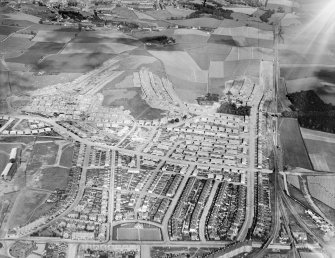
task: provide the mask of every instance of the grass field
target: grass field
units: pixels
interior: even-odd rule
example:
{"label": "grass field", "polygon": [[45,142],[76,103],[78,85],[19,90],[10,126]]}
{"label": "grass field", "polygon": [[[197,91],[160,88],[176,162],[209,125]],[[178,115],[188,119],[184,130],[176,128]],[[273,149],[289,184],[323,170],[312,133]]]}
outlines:
{"label": "grass field", "polygon": [[60,166],[69,167],[71,166],[74,152],[73,154],[74,149],[73,146],[66,146],[65,149],[62,150],[62,152],[59,164]]}
{"label": "grass field", "polygon": [[49,167],[43,169],[41,175],[41,177],[38,182],[38,186],[43,189],[50,190],[52,191],[58,189],[65,189],[67,185],[68,179],[69,169],[62,168],[58,167]]}
{"label": "grass field", "polygon": [[312,170],[313,169],[303,140],[301,134],[297,119],[284,118],[280,120],[279,131],[280,129],[280,140],[282,145],[284,157],[284,164],[293,167],[299,167],[308,169]]}
{"label": "grass field", "polygon": [[118,228],[117,229],[117,239],[120,240],[129,240],[148,241],[160,241],[161,239],[161,233],[159,228],[140,228],[142,229],[124,227],[120,227]]}
{"label": "grass field", "polygon": [[6,13],[6,16],[14,20],[19,21],[23,20],[24,21],[28,21],[32,23],[39,23],[40,19],[41,18],[31,15],[20,12],[17,13]]}
{"label": "grass field", "polygon": [[22,191],[21,191],[15,202],[12,212],[12,216],[11,216],[8,224],[10,229],[11,228],[16,227],[16,226],[23,225],[27,222],[34,211],[37,207],[41,204],[48,194],[43,192],[36,191],[30,190],[24,190]]}
{"label": "grass field", "polygon": [[335,209],[335,186],[334,188],[335,180],[335,176],[309,176],[308,178],[307,176],[308,183],[308,187],[311,195],[315,198],[329,206],[334,209]]}
{"label": "grass field", "polygon": [[5,59],[12,57],[16,57],[20,55],[26,50],[36,43],[30,41],[28,38],[10,37],[9,38],[5,40],[2,44],[3,49],[1,50],[5,52]]}
{"label": "grass field", "polygon": [[295,188],[300,189],[299,176],[293,175],[287,175],[287,183],[293,185]]}

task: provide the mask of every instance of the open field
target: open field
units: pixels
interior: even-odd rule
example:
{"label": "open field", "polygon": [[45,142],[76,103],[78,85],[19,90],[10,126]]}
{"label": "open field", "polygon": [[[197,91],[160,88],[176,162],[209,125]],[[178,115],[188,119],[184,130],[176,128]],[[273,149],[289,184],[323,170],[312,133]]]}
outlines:
{"label": "open field", "polygon": [[18,20],[6,18],[2,20],[1,19],[1,24],[4,25],[10,26],[25,27],[32,26],[30,25],[34,24],[33,22],[25,20]]}
{"label": "open field", "polygon": [[5,53],[5,59],[12,57],[16,57],[20,55],[26,50],[33,46],[36,43],[31,41],[27,38],[12,37],[14,36],[7,38],[2,44],[2,47],[4,47],[0,50]]}
{"label": "open field", "polygon": [[13,26],[0,25],[0,34],[2,35],[6,35],[6,36],[21,29],[21,27]]}
{"label": "open field", "polygon": [[103,35],[97,34],[95,35],[93,34],[88,36],[82,35],[78,36],[72,40],[71,41],[70,43],[94,43],[98,44],[100,43],[104,44],[108,43],[112,44],[113,43],[126,44],[124,45],[138,46],[142,44],[136,39],[126,37],[122,37],[124,36],[120,34],[120,38],[110,37],[107,35],[101,34]]}
{"label": "open field", "polygon": [[137,119],[158,119],[162,117],[164,112],[164,111],[158,109],[152,108],[141,98],[141,89],[137,88],[128,88],[128,90],[137,92],[136,93],[136,95],[132,98],[122,98],[115,100],[107,105],[110,107],[116,107],[123,106],[124,108],[125,109],[130,111],[132,116],[133,116]]}
{"label": "open field", "polygon": [[38,42],[32,46],[28,49],[27,49],[25,53],[18,57],[14,58],[10,58],[6,59],[6,62],[22,63],[24,64],[37,65],[40,61],[41,59],[47,55],[50,55],[58,53],[64,46],[65,45],[61,43],[45,42]]}
{"label": "open field", "polygon": [[62,50],[61,54],[70,54],[91,53],[100,53],[115,54],[119,54],[126,51],[130,51],[137,47],[136,46],[128,45],[120,43],[70,43]]}
{"label": "open field", "polygon": [[233,79],[239,76],[245,76],[243,75],[254,77],[259,77],[260,64],[260,60],[255,59],[251,59],[247,60],[248,59],[244,60],[230,61],[225,61],[224,64],[224,71],[226,79]]}
{"label": "open field", "polygon": [[312,162],[314,167],[316,170],[325,171],[331,171],[335,172],[335,159],[334,161],[335,153],[335,143],[317,140],[312,140],[304,137],[304,140],[308,151],[311,157]]}
{"label": "open field", "polygon": [[201,83],[186,81],[182,79],[178,78],[174,76],[169,76],[169,78],[173,84],[174,85],[174,89],[181,100],[190,103],[196,103],[196,98],[205,94],[206,94],[207,90],[207,83]]}
{"label": "open field", "polygon": [[204,18],[199,18],[180,20],[171,20],[171,23],[182,26],[189,27],[203,27],[212,28],[216,28],[220,26],[222,21],[213,18],[209,18],[203,17]]}
{"label": "open field", "polygon": [[242,60],[249,59],[257,59],[267,61],[272,61],[274,57],[274,55],[273,50],[264,48],[250,47],[242,47],[244,48],[236,47],[232,47],[232,49],[228,56],[227,55],[226,61]]}
{"label": "open field", "polygon": [[45,30],[46,31],[40,30],[34,38],[33,41],[39,42],[43,42],[62,43],[67,43],[72,39],[76,37],[74,36],[78,33],[76,32],[55,31],[51,31]]}
{"label": "open field", "polygon": [[133,56],[135,55],[130,55],[124,58],[123,58],[119,61],[120,69],[125,70],[136,70],[140,68],[140,66],[148,64],[151,64],[159,60],[152,56],[139,55]]}
{"label": "open field", "polygon": [[205,70],[209,70],[210,61],[225,61],[230,52],[231,52],[232,48],[231,46],[223,44],[218,44],[208,43],[204,46],[203,46],[196,48],[186,49],[186,51],[198,65],[201,69]]}
{"label": "open field", "polygon": [[68,179],[69,169],[58,167],[47,167],[49,168],[44,168],[41,173],[41,176],[38,181],[38,187],[44,189],[54,191],[52,190],[61,189],[65,189],[67,185]]}
{"label": "open field", "polygon": [[308,187],[311,195],[315,198],[329,206],[334,209],[335,209],[335,176],[309,176],[308,178],[307,176],[308,183]]}
{"label": "open field", "polygon": [[58,150],[58,145],[53,142],[48,142],[46,143],[36,143],[33,149],[32,155],[30,159],[29,165],[27,167],[27,172],[34,174],[44,165],[51,165],[55,164]]}
{"label": "open field", "polygon": [[6,16],[14,20],[24,20],[29,21],[33,23],[39,23],[40,19],[41,18],[31,15],[20,12],[16,12],[18,13],[6,13]]}
{"label": "open field", "polygon": [[81,53],[79,54],[69,54],[55,55],[46,57],[43,61],[34,67],[33,66],[33,71],[40,71],[62,73],[84,73],[92,70],[99,67],[102,63],[116,56],[112,54],[100,53]]}
{"label": "open field", "polygon": [[61,166],[67,167],[71,167],[74,149],[73,146],[66,146],[63,150],[62,148],[62,152],[59,164]]}
{"label": "open field", "polygon": [[103,92],[102,92],[104,96],[103,105],[110,106],[113,102],[118,100],[121,99],[125,99],[129,100],[134,98],[137,94],[137,92],[133,90],[125,89],[115,89],[113,90],[103,90]]}
{"label": "open field", "polygon": [[185,52],[179,51],[149,51],[151,54],[162,61],[168,75],[172,75],[186,81],[201,83],[207,83],[208,72],[200,69],[196,62]]}
{"label": "open field", "polygon": [[10,229],[11,228],[21,225],[23,225],[27,222],[34,211],[44,200],[48,194],[43,192],[31,190],[25,189],[27,190],[22,190],[16,200],[10,218],[8,225]]}
{"label": "open field", "polygon": [[284,118],[279,121],[280,139],[282,145],[284,160],[284,164],[293,167],[299,167],[308,169],[312,170],[312,165],[309,158],[304,142],[302,138],[297,119]]}

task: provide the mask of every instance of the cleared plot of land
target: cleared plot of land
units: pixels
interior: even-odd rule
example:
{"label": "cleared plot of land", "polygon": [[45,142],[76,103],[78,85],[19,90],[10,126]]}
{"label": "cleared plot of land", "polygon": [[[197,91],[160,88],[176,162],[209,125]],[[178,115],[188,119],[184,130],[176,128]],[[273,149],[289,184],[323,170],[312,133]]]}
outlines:
{"label": "cleared plot of land", "polygon": [[75,37],[76,32],[55,31],[50,31],[44,30],[46,31],[40,30],[34,38],[33,41],[42,42],[64,43],[68,43],[68,42]]}
{"label": "cleared plot of land", "polygon": [[333,176],[309,176],[308,178],[307,176],[308,183],[308,187],[311,195],[315,198],[329,206],[334,209],[335,209],[335,177]]}
{"label": "cleared plot of land", "polygon": [[110,30],[108,31],[83,31],[79,33],[77,37],[80,38],[87,38],[85,37],[91,38],[104,39],[102,38],[117,39],[132,39],[134,38],[130,36],[116,30]]}
{"label": "cleared plot of land", "polygon": [[196,62],[185,52],[179,51],[171,51],[173,52],[165,51],[149,51],[151,54],[162,61],[168,75],[172,75],[179,78],[183,80],[200,83],[207,83],[208,79],[208,72],[200,69]]}
{"label": "cleared plot of land", "polygon": [[57,167],[47,167],[49,168],[44,168],[41,173],[41,176],[38,181],[38,187],[44,189],[54,191],[52,190],[61,189],[65,189],[67,185],[68,179],[69,169]]}
{"label": "cleared plot of land", "polygon": [[57,72],[62,73],[64,72],[67,73],[84,73],[92,70],[93,69],[97,68],[103,64],[101,63],[116,56],[112,54],[100,53],[81,53],[79,54],[55,55],[49,56],[45,58],[42,62],[33,68],[34,71]]}
{"label": "cleared plot of land", "polygon": [[101,53],[114,54],[118,54],[126,51],[130,51],[136,48],[136,46],[129,45],[118,43],[69,43],[62,52],[62,54],[70,54],[91,53]]}
{"label": "cleared plot of land", "polygon": [[13,228],[20,225],[23,225],[28,222],[28,221],[30,217],[34,211],[44,200],[48,194],[43,192],[36,191],[30,190],[23,190],[19,195],[16,200],[11,214],[10,219],[8,224],[9,228]]}
{"label": "cleared plot of land", "polygon": [[10,26],[0,25],[0,34],[2,35],[6,35],[6,36],[21,29],[21,28],[16,26],[14,27],[15,26]]}
{"label": "cleared plot of land", "polygon": [[134,98],[137,94],[137,92],[133,90],[123,89],[115,89],[113,90],[103,90],[103,92],[102,92],[104,96],[103,105],[110,106],[113,102],[118,100],[121,99],[129,99],[127,100]]}
{"label": "cleared plot of land", "polygon": [[312,170],[313,169],[303,140],[301,134],[298,122],[296,119],[284,118],[280,119],[280,123],[279,127],[280,133],[280,140],[282,145],[284,157],[284,164],[293,167],[299,167],[308,169]]}
{"label": "cleared plot of land", "polygon": [[64,148],[66,149],[61,150],[63,151],[62,152],[59,165],[62,166],[66,167],[70,167],[71,166],[74,152],[74,150],[73,146],[68,146]]}

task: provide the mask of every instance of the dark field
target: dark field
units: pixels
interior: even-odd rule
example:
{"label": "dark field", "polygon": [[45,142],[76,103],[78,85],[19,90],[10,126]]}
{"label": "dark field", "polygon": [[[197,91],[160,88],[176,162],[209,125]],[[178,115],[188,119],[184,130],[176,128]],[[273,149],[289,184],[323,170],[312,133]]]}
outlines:
{"label": "dark field", "polygon": [[19,27],[0,25],[0,34],[3,35],[8,35],[19,30],[20,29],[22,28]]}
{"label": "dark field", "polygon": [[59,165],[62,166],[66,167],[70,167],[72,163],[73,154],[74,148],[71,146],[66,146],[68,147],[64,147],[66,148],[62,150],[62,153]]}
{"label": "dark field", "polygon": [[41,71],[61,73],[81,73],[90,71],[102,65],[102,63],[109,59],[110,59],[116,56],[114,54],[94,53],[89,54],[68,54],[56,55],[50,56],[46,58],[40,63],[33,68],[34,71]]}
{"label": "dark field", "polygon": [[35,23],[33,23],[33,22],[25,20],[21,20],[7,19],[3,19],[1,22],[2,25],[16,26],[23,27],[29,26]]}
{"label": "dark field", "polygon": [[56,189],[65,189],[67,185],[68,179],[69,169],[62,168],[58,167],[50,167],[42,170],[42,176],[39,181],[39,186],[43,189],[51,190],[52,191]]}
{"label": "dark field", "polygon": [[37,65],[41,58],[42,58],[47,55],[53,54],[57,54],[63,47],[65,45],[61,43],[43,42],[38,42],[33,45],[33,46],[26,50],[26,51],[23,55],[19,56],[19,57],[6,59],[7,62],[23,63],[24,64]]}
{"label": "dark field", "polygon": [[304,139],[309,154],[320,154],[324,156],[328,166],[330,170],[335,172],[335,158],[334,160],[335,154],[335,143],[328,142],[324,141],[313,140],[309,139]]}
{"label": "dark field", "polygon": [[79,36],[70,41],[72,43],[119,43],[136,46],[141,45],[141,44],[138,40],[129,38],[118,38],[100,37],[89,37],[85,36],[83,37]]}
{"label": "dark field", "polygon": [[308,169],[313,170],[313,167],[310,160],[303,140],[301,134],[297,119],[286,118],[282,118],[284,119],[279,120],[280,140],[282,145],[284,160],[284,164],[293,167],[299,167]]}

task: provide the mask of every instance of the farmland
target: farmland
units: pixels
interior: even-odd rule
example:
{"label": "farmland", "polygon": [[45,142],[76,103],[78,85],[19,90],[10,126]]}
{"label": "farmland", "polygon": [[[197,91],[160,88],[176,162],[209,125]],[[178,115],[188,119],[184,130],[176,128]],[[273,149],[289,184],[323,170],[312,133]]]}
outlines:
{"label": "farmland", "polygon": [[67,43],[76,36],[77,32],[56,31],[41,30],[40,30],[34,38],[33,41],[40,42],[44,42],[63,43]]}
{"label": "farmland", "polygon": [[119,54],[126,51],[130,51],[137,47],[129,45],[128,45],[120,43],[69,43],[64,49],[61,53],[64,54],[70,54],[91,53],[100,53],[115,54]]}
{"label": "farmland", "polygon": [[299,167],[308,169],[312,170],[312,165],[309,158],[304,142],[302,138],[299,126],[297,120],[288,118],[284,118],[280,120],[279,131],[280,129],[280,140],[282,144],[284,160],[284,164],[293,167]]}
{"label": "farmland", "polygon": [[308,178],[307,176],[309,190],[312,196],[322,202],[334,209],[335,209],[335,190],[334,186],[335,182],[335,177],[333,176],[309,176]]}
{"label": "farmland", "polygon": [[[331,171],[335,172],[335,162],[334,158],[335,154],[335,137],[333,142],[329,141],[328,140],[321,137],[318,138],[317,135],[315,137],[311,137],[310,134],[303,133],[304,140],[308,151],[311,156],[313,157],[312,160],[314,168],[318,170],[325,171]],[[307,130],[310,131],[312,130]]]}
{"label": "farmland", "polygon": [[21,29],[20,27],[16,27],[3,25],[0,25],[0,34],[2,35],[6,35],[6,36],[19,30],[20,29]]}

